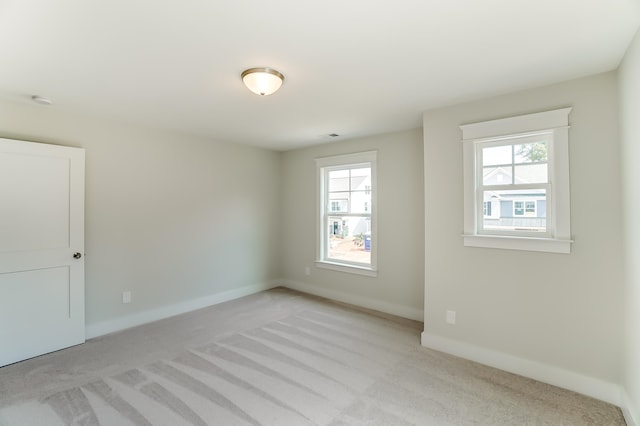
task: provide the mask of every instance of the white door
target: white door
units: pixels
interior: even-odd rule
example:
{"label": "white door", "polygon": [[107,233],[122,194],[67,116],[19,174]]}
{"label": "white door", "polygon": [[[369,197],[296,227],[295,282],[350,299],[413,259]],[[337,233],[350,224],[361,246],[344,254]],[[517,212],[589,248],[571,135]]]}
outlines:
{"label": "white door", "polygon": [[0,366],[5,365],[85,342],[84,292],[84,149],[11,140],[0,138]]}

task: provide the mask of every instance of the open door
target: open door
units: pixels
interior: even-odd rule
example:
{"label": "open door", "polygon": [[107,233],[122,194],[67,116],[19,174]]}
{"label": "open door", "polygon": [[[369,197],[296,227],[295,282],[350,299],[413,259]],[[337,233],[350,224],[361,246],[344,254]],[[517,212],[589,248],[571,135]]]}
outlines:
{"label": "open door", "polygon": [[0,139],[0,366],[12,363],[85,342],[84,291],[84,176],[85,154],[84,149],[4,139]]}

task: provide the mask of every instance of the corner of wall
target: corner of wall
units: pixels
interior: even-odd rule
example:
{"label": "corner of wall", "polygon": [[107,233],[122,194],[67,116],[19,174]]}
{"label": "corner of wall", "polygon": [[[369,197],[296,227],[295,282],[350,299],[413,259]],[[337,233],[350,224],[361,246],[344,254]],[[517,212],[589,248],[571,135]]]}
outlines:
{"label": "corner of wall", "polygon": [[93,338],[120,331],[137,326],[167,318],[218,304],[270,289],[281,285],[280,281],[273,280],[268,282],[242,287],[227,291],[156,308],[149,310],[97,323],[87,325],[85,333],[87,339]]}
{"label": "corner of wall", "polygon": [[310,294],[345,303],[351,304],[400,317],[422,322],[424,318],[424,311],[406,306],[390,303],[357,295],[342,292],[331,289],[322,288],[305,283],[289,280],[281,280],[281,285],[291,289]]}
{"label": "corner of wall", "polygon": [[637,265],[637,260],[640,253],[640,246],[638,239],[640,228],[637,223],[638,196],[640,189],[636,164],[640,154],[636,143],[640,135],[640,127],[636,118],[640,110],[640,80],[638,76],[640,71],[640,30],[638,30],[631,42],[618,70],[620,124],[623,201],[623,221],[626,241],[624,246],[625,268],[625,298],[626,302],[625,333],[625,344],[622,361],[623,411],[628,425],[640,425],[640,333],[637,326],[640,315],[640,269]]}
{"label": "corner of wall", "polygon": [[620,407],[623,413],[627,426],[640,426],[640,413],[636,412],[630,397],[627,393],[623,388],[621,391],[622,394],[621,399],[622,403],[621,403]]}

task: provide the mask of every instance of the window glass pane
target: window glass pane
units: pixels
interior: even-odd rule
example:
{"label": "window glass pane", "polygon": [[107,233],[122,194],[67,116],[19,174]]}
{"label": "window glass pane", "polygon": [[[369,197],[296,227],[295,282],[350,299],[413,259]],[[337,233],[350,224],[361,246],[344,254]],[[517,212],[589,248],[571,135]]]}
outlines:
{"label": "window glass pane", "polygon": [[514,167],[515,171],[515,184],[541,183],[548,183],[548,166],[545,162],[541,164],[527,164],[517,165]]}
{"label": "window glass pane", "polygon": [[521,144],[514,145],[514,155],[515,163],[522,163],[543,162],[547,162],[547,147],[546,142],[535,142],[531,143]]}
{"label": "window glass pane", "polygon": [[483,215],[486,216],[492,216],[493,203],[490,201],[485,201],[483,204]]}
{"label": "window glass pane", "polygon": [[496,185],[503,185],[512,184],[512,167],[483,167],[483,185],[487,186]]}
{"label": "window glass pane", "polygon": [[521,201],[514,201],[513,204],[513,212],[514,216],[524,216],[524,203]]}
{"label": "window glass pane", "polygon": [[[483,209],[482,213],[483,227],[485,231],[499,231],[514,232],[518,231],[533,232],[546,232],[547,222],[547,198],[545,189],[538,189],[514,190],[483,191]],[[488,202],[491,207],[490,213],[487,215],[487,206]]]}
{"label": "window glass pane", "polygon": [[536,208],[536,204],[538,204],[534,201],[526,201],[525,204],[525,215],[528,216],[535,216]]}
{"label": "window glass pane", "polygon": [[366,191],[357,191],[351,193],[351,213],[366,213],[370,212],[371,204],[371,194],[369,190],[368,194]]}
{"label": "window glass pane", "polygon": [[365,216],[351,216],[347,217],[335,216],[329,216],[328,221],[328,258],[332,260],[338,260],[368,264],[371,262],[371,222],[369,217]]}
{"label": "window glass pane", "polygon": [[349,170],[335,170],[329,172],[329,192],[342,191],[349,191]]}
{"label": "window glass pane", "polygon": [[329,193],[329,198],[327,207],[329,212],[333,212],[348,213],[349,211],[349,192],[335,192],[333,193]]}
{"label": "window glass pane", "polygon": [[507,165],[512,163],[512,145],[505,145],[507,146],[488,147],[482,149],[482,166],[501,165]]}
{"label": "window glass pane", "polygon": [[371,187],[371,168],[361,168],[357,169],[351,169],[351,191],[360,190],[365,190],[365,187]]}

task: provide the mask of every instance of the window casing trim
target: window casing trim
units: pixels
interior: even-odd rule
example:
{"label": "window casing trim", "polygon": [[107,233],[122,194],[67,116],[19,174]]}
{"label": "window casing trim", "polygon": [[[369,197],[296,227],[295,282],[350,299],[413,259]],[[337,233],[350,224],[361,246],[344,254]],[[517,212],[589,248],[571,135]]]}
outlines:
{"label": "window casing trim", "polygon": [[[555,110],[459,126],[463,134],[464,206],[464,231],[463,236],[464,246],[537,251],[560,253],[570,253],[571,242],[570,220],[569,162],[568,133],[569,127],[568,118],[571,108],[564,108]],[[553,141],[548,148],[549,180],[547,198],[548,205],[552,209],[551,214],[547,214],[547,233],[539,236],[529,234],[519,235],[482,231],[477,212],[482,212],[483,201],[478,194],[478,172],[476,144],[504,140],[525,137],[545,132],[550,133]],[[546,184],[531,184],[543,189]]]}

